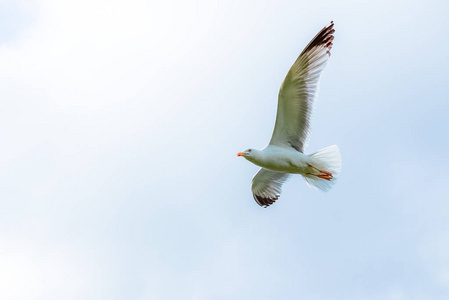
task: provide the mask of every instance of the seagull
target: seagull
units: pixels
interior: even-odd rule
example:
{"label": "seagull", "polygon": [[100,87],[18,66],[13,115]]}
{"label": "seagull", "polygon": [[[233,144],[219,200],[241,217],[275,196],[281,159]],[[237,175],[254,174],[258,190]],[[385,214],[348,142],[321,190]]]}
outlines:
{"label": "seagull", "polygon": [[331,53],[334,37],[333,20],[321,30],[303,50],[288,72],[281,85],[278,97],[278,104],[276,120],[272,136],[268,146],[261,150],[250,149],[237,153],[237,156],[241,156],[256,165],[261,167],[252,180],[252,192],[255,200],[261,207],[267,207],[275,202],[280,196],[283,183],[293,174],[301,174],[309,185],[322,191],[327,191],[333,186],[341,169],[341,157],[339,149],[335,144],[309,155],[303,154],[310,134],[310,123],[313,105],[318,89],[318,84],[321,72],[324,68]]}

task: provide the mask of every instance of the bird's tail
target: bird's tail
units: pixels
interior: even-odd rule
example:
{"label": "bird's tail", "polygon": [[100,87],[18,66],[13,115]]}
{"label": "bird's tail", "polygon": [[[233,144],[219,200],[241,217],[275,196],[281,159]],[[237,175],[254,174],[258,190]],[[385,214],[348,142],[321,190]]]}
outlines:
{"label": "bird's tail", "polygon": [[309,186],[314,187],[322,191],[326,191],[330,190],[334,183],[335,183],[342,166],[340,150],[337,145],[333,145],[326,148],[320,150],[312,154],[308,155],[310,160],[309,165],[308,172],[303,175]]}

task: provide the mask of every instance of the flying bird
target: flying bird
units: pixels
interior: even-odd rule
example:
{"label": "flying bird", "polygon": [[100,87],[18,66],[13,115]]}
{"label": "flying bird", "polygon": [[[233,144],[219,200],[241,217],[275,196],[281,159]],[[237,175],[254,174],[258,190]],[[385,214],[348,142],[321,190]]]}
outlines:
{"label": "flying bird", "polygon": [[332,20],[329,25],[323,28],[311,41],[300,54],[288,72],[281,85],[278,97],[278,105],[275,126],[269,145],[262,150],[250,149],[236,154],[261,167],[252,180],[252,189],[253,197],[260,206],[267,207],[272,204],[279,198],[283,183],[293,174],[301,174],[309,185],[323,191],[328,191],[334,183],[341,169],[341,157],[339,149],[335,144],[309,155],[303,154],[310,134],[310,123],[313,105],[318,91],[318,84],[321,72],[324,68],[331,53],[334,37],[334,25]]}

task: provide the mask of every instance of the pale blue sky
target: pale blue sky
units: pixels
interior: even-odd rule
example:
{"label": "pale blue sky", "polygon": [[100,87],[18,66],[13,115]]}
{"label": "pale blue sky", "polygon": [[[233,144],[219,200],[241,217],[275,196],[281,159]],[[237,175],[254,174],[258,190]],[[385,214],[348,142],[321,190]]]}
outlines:
{"label": "pale blue sky", "polygon": [[[449,6],[447,1],[207,1],[0,0],[0,31],[0,298],[5,300],[184,299],[427,300],[449,299],[449,200],[448,117],[448,28]],[[336,30],[332,56],[322,75],[320,93],[315,108],[309,153],[336,143],[342,151],[343,169],[339,181],[328,194],[310,189],[301,177],[293,177],[284,187],[282,197],[271,208],[261,209],[251,197],[250,182],[258,168],[235,155],[248,147],[262,148],[268,143],[274,123],[279,85],[291,64],[314,35],[332,19]]]}

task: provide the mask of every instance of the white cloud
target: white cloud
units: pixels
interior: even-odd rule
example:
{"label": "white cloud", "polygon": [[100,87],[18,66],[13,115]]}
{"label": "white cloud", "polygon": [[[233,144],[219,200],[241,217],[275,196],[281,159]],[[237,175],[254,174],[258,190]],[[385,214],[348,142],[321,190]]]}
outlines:
{"label": "white cloud", "polygon": [[[410,299],[414,295],[424,295],[436,281],[445,290],[447,276],[444,238],[447,207],[443,203],[445,175],[429,182],[437,163],[443,166],[446,90],[438,86],[443,77],[429,74],[437,59],[429,61],[428,42],[441,34],[444,27],[433,26],[438,18],[420,18],[409,24],[423,5],[374,3],[354,5],[355,1],[309,3],[307,7],[300,2],[182,1],[46,1],[26,2],[33,21],[11,36],[15,37],[0,45],[0,194],[0,240],[5,241],[0,251],[0,295],[2,299],[65,299],[72,294],[74,299],[138,299],[146,296],[157,299],[208,299],[222,292],[231,299],[271,298],[338,299]],[[235,151],[266,144],[273,126],[279,84],[296,55],[315,32],[333,18],[337,29],[333,56],[325,73],[313,128],[312,146],[318,149],[335,142],[342,148],[345,161],[341,180],[331,193],[321,194],[308,189],[299,176],[291,180],[277,206],[263,211],[252,202],[249,183],[257,168],[235,158]],[[418,240],[428,234],[432,236],[422,251],[423,263],[413,250]],[[433,88],[431,97],[421,106],[417,100],[423,93],[418,81]],[[402,55],[413,29],[416,48]],[[442,45],[431,50],[437,58],[447,48]],[[438,200],[429,204],[420,198],[428,194]],[[417,59],[416,53],[427,53],[425,59]],[[354,279],[360,280],[360,286],[354,289]],[[438,12],[426,4],[427,12]],[[437,103],[440,114],[433,114]]]}
{"label": "white cloud", "polygon": [[17,232],[13,234],[0,234],[2,241],[2,248],[0,251],[0,294],[2,299],[9,300],[50,299],[64,298],[65,299],[83,299],[87,291],[91,292],[96,289],[93,283],[94,275],[100,267],[92,261],[88,264],[86,258],[79,253],[69,248],[65,245],[58,245],[43,238],[36,239],[28,237],[29,232]]}

